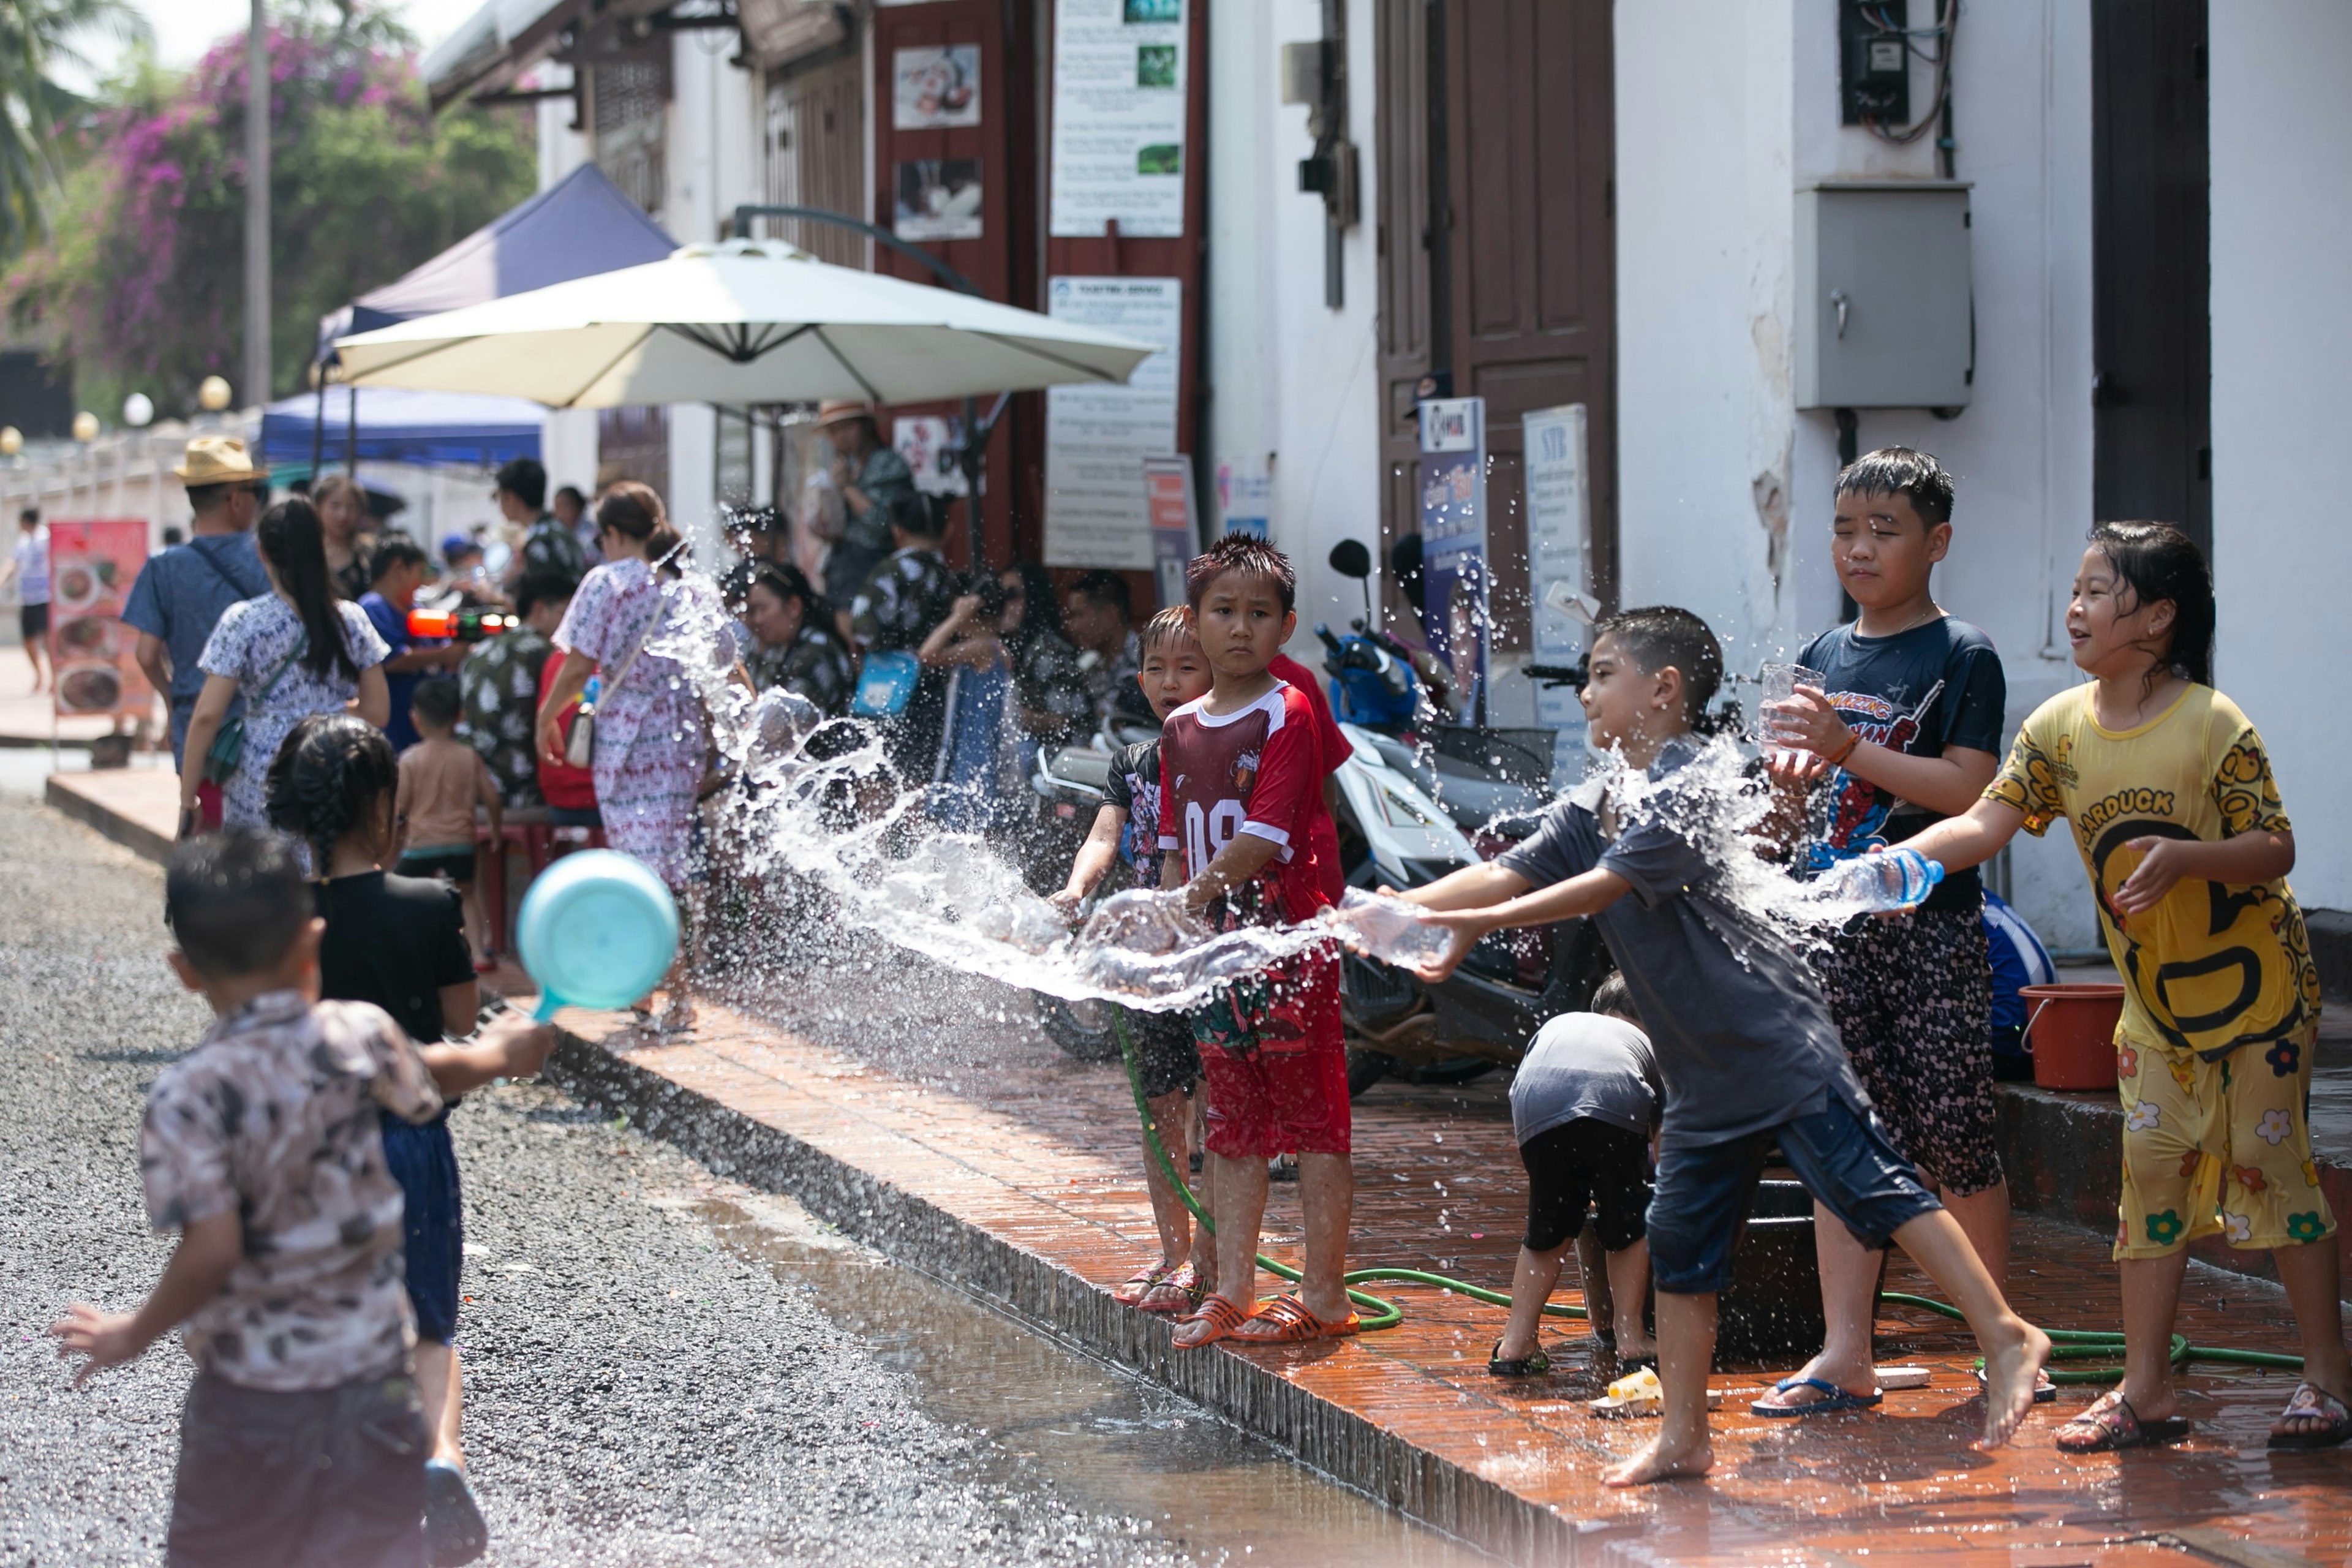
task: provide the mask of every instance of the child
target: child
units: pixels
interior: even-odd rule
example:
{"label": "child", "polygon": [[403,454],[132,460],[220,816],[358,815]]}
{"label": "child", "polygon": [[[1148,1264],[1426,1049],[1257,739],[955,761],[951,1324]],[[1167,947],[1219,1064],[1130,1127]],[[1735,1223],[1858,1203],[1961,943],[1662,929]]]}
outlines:
{"label": "child", "polygon": [[[1860,616],[1811,640],[1797,661],[1826,678],[1769,715],[1779,742],[1766,755],[1778,783],[1791,790],[1825,778],[1814,795],[1818,837],[1805,846],[1804,864],[1817,870],[1967,810],[1995,774],[2004,723],[2005,679],[1994,645],[1980,629],[1946,615],[1930,595],[1931,572],[1950,549],[1954,483],[1932,456],[1891,447],[1852,462],[1836,479],[1831,552],[1838,578]],[[1952,872],[1918,907],[1895,917],[1858,919],[1833,935],[1814,966],[1843,1046],[1889,1134],[1958,1221],[1998,1284],[2006,1280],[2010,1203],[1999,1152],[1990,1029],[1990,978],[1981,922],[1982,886],[1973,868]],[[1871,1322],[1879,1263],[1817,1204],[1815,1234],[1827,1330],[1822,1352],[1759,1402],[1762,1412],[1793,1419],[1876,1402]]]}
{"label": "child", "polygon": [[429,558],[416,542],[396,532],[384,537],[370,556],[371,588],[358,602],[390,653],[382,666],[390,697],[390,716],[383,728],[398,752],[415,744],[419,734],[409,719],[414,692],[425,679],[455,672],[467,652],[462,643],[415,637],[408,629],[408,618],[418,593],[433,568]]}
{"label": "child", "polygon": [[[273,824],[310,844],[320,876],[316,908],[327,924],[318,950],[320,994],[383,1007],[418,1048],[447,1100],[440,1114],[417,1126],[386,1117],[382,1132],[385,1163],[404,1192],[404,1279],[417,1328],[415,1368],[429,1435],[426,1526],[436,1561],[467,1562],[487,1541],[487,1530],[466,1480],[460,1440],[461,1385],[454,1339],[463,1245],[462,1201],[447,1116],[462,1091],[486,1079],[466,1071],[468,1050],[441,1042],[474,1033],[479,993],[467,947],[458,896],[444,882],[383,873],[393,849],[394,794],[400,768],[386,737],[352,717],[336,714],[306,719],[290,735],[268,781]],[[551,1036],[538,1030],[517,1047],[501,1074],[522,1077],[537,1071]]]}
{"label": "child", "polygon": [[[442,1103],[426,1064],[394,1021],[374,1006],[318,1001],[319,922],[292,845],[277,835],[234,828],[179,845],[166,874],[166,918],[177,944],[169,960],[185,985],[205,994],[217,1019],[193,1050],[157,1075],[140,1134],[140,1160],[150,1220],[182,1236],[161,1280],[135,1314],[111,1314],[78,1303],[53,1328],[64,1353],[86,1356],[76,1380],[134,1359],[175,1325],[198,1371],[186,1399],[166,1551],[173,1564],[419,1561],[427,1427],[407,1370],[414,1327],[400,1276],[402,1194],[385,1167],[378,1110],[412,1122],[436,1116]],[[507,1045],[534,1032],[520,1022],[462,1056],[479,1081],[509,1068]],[[255,1463],[256,1435],[304,1463]]]}
{"label": "child", "polygon": [[2095,679],[2047,701],[2024,722],[1998,779],[1967,815],[1930,828],[1907,846],[1949,868],[1981,864],[2022,828],[2038,836],[2060,816],[2072,823],[2126,995],[2116,1045],[2125,1128],[2117,1240],[2126,1348],[2124,1381],[2059,1431],[2060,1448],[2091,1454],[2167,1440],[2179,1429],[2168,1354],[2189,1242],[2219,1231],[2236,1247],[2269,1250],[2302,1331],[2305,1378],[2268,1437],[2273,1448],[2327,1447],[2352,1436],[2352,1378],[2340,1324],[2335,1223],[2314,1171],[2305,1114],[2320,992],[2300,911],[2285,882],[2295,847],[2258,733],[2239,709],[2209,684],[2215,608],[2206,562],[2187,536],[2164,524],[2124,521],[2093,529],[2065,616],[2076,666]]}
{"label": "child", "polygon": [[[1159,822],[1160,740],[1156,736],[1115,751],[1108,764],[1108,803],[1099,808],[1092,831],[1076,857],[1066,887],[1051,900],[1066,912],[1075,912],[1118,858],[1129,861],[1140,886],[1158,886],[1161,878]],[[1160,1263],[1145,1265],[1112,1293],[1115,1300],[1148,1311],[1189,1313],[1198,1309],[1217,1278],[1214,1249],[1205,1228],[1195,1232],[1188,1212],[1146,1142],[1143,1152],[1146,1179],[1162,1248]],[[1137,1011],[1127,1016],[1137,1055],[1139,1079],[1152,1123],[1171,1156],[1180,1155],[1190,1141],[1176,1135],[1191,1124],[1192,1087],[1201,1075],[1200,1057],[1188,1019],[1177,1013]],[[1211,674],[1184,611],[1172,607],[1156,613],[1142,632],[1139,687],[1154,715],[1163,722],[1171,712],[1208,694]]]}
{"label": "child", "polygon": [[1662,1095],[1653,1047],[1637,1025],[1623,978],[1612,973],[1595,992],[1590,1012],[1554,1017],[1540,1029],[1515,1075],[1510,1092],[1514,1133],[1529,1181],[1529,1215],[1515,1270],[1509,1319],[1487,1364],[1490,1373],[1505,1377],[1540,1376],[1551,1369],[1538,1340],[1542,1309],[1558,1280],[1566,1254],[1582,1231],[1588,1205],[1596,1210],[1596,1234],[1605,1255],[1610,1298],[1619,1310],[1614,1325],[1616,1359],[1624,1370],[1655,1363],[1654,1351],[1642,1322],[1650,1270],[1644,1216],[1649,1198],[1650,1146]]}
{"label": "child", "polygon": [[995,577],[982,573],[973,578],[970,590],[954,599],[948,616],[927,634],[917,654],[922,667],[947,674],[944,701],[948,722],[927,803],[930,816],[953,831],[986,832],[1007,825],[1016,780],[1011,775],[1005,707],[1012,685],[1011,666],[1001,634],[1010,604]]}
{"label": "child", "polygon": [[1628,768],[1645,769],[1654,786],[1635,795],[1594,780],[1552,809],[1536,837],[1499,858],[1405,894],[1455,933],[1444,958],[1420,970],[1428,984],[1443,982],[1478,939],[1496,929],[1593,915],[1654,1043],[1665,1089],[1655,1194],[1647,1215],[1664,1414],[1658,1437],[1604,1478],[1614,1487],[1705,1474],[1712,1463],[1705,1394],[1715,1338],[1715,1297],[1728,1282],[1732,1245],[1755,1183],[1763,1142],[1774,1138],[1803,1182],[1860,1237],[1898,1241],[1964,1312],[1988,1358],[1989,1393],[1983,1444],[2005,1442],[2028,1409],[2049,1339],[2012,1313],[1957,1225],[1888,1142],[1843,1051],[1818,987],[1787,942],[1726,897],[1722,875],[1674,824],[1679,812],[1711,809],[1685,767],[1697,756],[1692,728],[1721,680],[1721,648],[1705,624],[1685,610],[1661,607],[1622,612],[1598,624],[1581,698],[1595,746],[1618,750]]}
{"label": "child", "polygon": [[[1218,1216],[1216,1290],[1175,1332],[1176,1348],[1192,1348],[1226,1338],[1254,1345],[1353,1335],[1360,1328],[1342,1284],[1352,1197],[1349,1114],[1336,953],[1328,944],[1278,964],[1260,977],[1231,986],[1192,1022],[1205,1076],[1210,1210]],[[1268,667],[1295,626],[1295,575],[1288,559],[1261,540],[1230,534],[1188,566],[1189,616],[1213,677],[1209,695],[1173,710],[1162,727],[1159,827],[1164,888],[1182,888],[1186,908],[1222,927],[1299,922],[1330,904],[1315,852],[1323,804],[1320,752],[1307,697],[1272,675]],[[1300,1288],[1255,1310],[1255,1263],[1271,1157],[1298,1152],[1306,1233]]]}
{"label": "child", "polygon": [[457,682],[440,679],[420,682],[411,702],[411,715],[421,740],[400,756],[398,805],[401,854],[395,869],[404,877],[443,877],[457,886],[462,900],[467,937],[480,970],[488,970],[487,923],[477,895],[475,813],[478,805],[486,816],[490,845],[499,845],[503,797],[478,752],[454,736],[463,706]]}

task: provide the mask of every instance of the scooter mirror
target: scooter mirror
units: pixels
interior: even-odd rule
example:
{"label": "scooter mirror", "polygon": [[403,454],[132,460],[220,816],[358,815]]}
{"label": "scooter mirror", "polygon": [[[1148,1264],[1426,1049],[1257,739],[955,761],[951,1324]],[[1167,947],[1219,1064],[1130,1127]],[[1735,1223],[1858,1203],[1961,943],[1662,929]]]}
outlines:
{"label": "scooter mirror", "polygon": [[1362,542],[1352,539],[1345,539],[1337,543],[1330,552],[1328,561],[1331,569],[1342,575],[1361,581],[1368,579],[1371,574],[1372,563],[1370,552]]}

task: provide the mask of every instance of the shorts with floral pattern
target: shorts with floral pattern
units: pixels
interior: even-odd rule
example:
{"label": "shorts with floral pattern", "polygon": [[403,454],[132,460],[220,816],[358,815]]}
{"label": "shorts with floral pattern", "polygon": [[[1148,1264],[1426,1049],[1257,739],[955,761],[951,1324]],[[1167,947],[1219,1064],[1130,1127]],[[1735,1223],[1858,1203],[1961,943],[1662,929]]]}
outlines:
{"label": "shorts with floral pattern", "polygon": [[2117,1037],[2117,1079],[2125,1119],[2119,1225],[2113,1256],[2118,1259],[2163,1257],[2200,1237],[2217,1233],[2236,1248],[2264,1249],[2320,1240],[2333,1235],[2336,1226],[2318,1183],[2305,1112],[2316,1030],[2315,1023],[2283,1040],[2250,1042],[2219,1060],[2203,1060],[2197,1053]]}
{"label": "shorts with floral pattern", "polygon": [[1828,1004],[1850,1058],[1894,1145],[1950,1194],[1965,1196],[1990,1189],[2002,1181],[1990,1030],[1990,973],[1979,911],[1920,909],[1896,918],[1864,917],[1834,937],[1828,952],[1814,960]]}

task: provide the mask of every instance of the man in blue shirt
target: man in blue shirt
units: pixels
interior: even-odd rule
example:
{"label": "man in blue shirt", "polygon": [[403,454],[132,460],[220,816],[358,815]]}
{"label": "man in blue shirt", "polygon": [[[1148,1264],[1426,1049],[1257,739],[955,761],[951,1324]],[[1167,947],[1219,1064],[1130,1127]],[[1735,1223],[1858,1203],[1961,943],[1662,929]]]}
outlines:
{"label": "man in blue shirt", "polygon": [[383,731],[396,751],[404,751],[421,739],[410,715],[410,705],[416,685],[426,676],[454,672],[466,651],[462,645],[445,640],[415,638],[408,630],[408,615],[428,570],[428,558],[421,546],[405,535],[394,533],[383,536],[371,560],[372,588],[358,603],[393,653],[383,665],[390,699],[390,714]]}
{"label": "man in blue shirt", "polygon": [[[241,440],[207,436],[189,441],[183,463],[172,471],[184,483],[193,513],[192,539],[151,557],[142,567],[122,611],[122,620],[139,634],[134,657],[155,688],[167,693],[170,739],[176,769],[180,765],[189,718],[206,677],[197,662],[218,620],[231,605],[271,592],[251,533],[268,485],[268,472],[253,465]],[[206,828],[219,826],[218,788],[206,784],[198,793]],[[240,698],[228,710],[233,717],[243,710]]]}

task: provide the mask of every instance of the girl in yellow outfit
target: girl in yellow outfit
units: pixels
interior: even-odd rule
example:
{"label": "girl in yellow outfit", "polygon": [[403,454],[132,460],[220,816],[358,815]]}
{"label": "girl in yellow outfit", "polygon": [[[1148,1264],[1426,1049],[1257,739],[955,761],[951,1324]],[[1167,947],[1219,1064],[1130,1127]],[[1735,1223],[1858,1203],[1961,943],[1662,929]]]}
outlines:
{"label": "girl in yellow outfit", "polygon": [[2270,1434],[2272,1447],[2321,1447],[2352,1438],[2352,1379],[2340,1322],[2335,1222],[2315,1179],[2305,1115],[2320,994],[2301,914],[2284,879],[2294,861],[2294,839],[2256,731],[2237,706],[2210,686],[2214,602],[2207,563],[2188,537],[2164,524],[2131,522],[2095,527],[2075,578],[2066,620],[2076,665],[2095,679],[2048,700],[2025,721],[2001,773],[1969,813],[1932,826],[1905,845],[1953,868],[1981,863],[2022,829],[2039,835],[2061,816],[2072,825],[2126,996],[2116,1038],[2119,1090],[2126,1115],[2118,1237],[2127,1364],[2123,1383],[2058,1432],[2060,1448],[2097,1453],[2163,1439],[2179,1426],[2168,1357],[2189,1240],[2219,1232],[2236,1247],[2270,1250],[2302,1332],[2305,1379]]}

